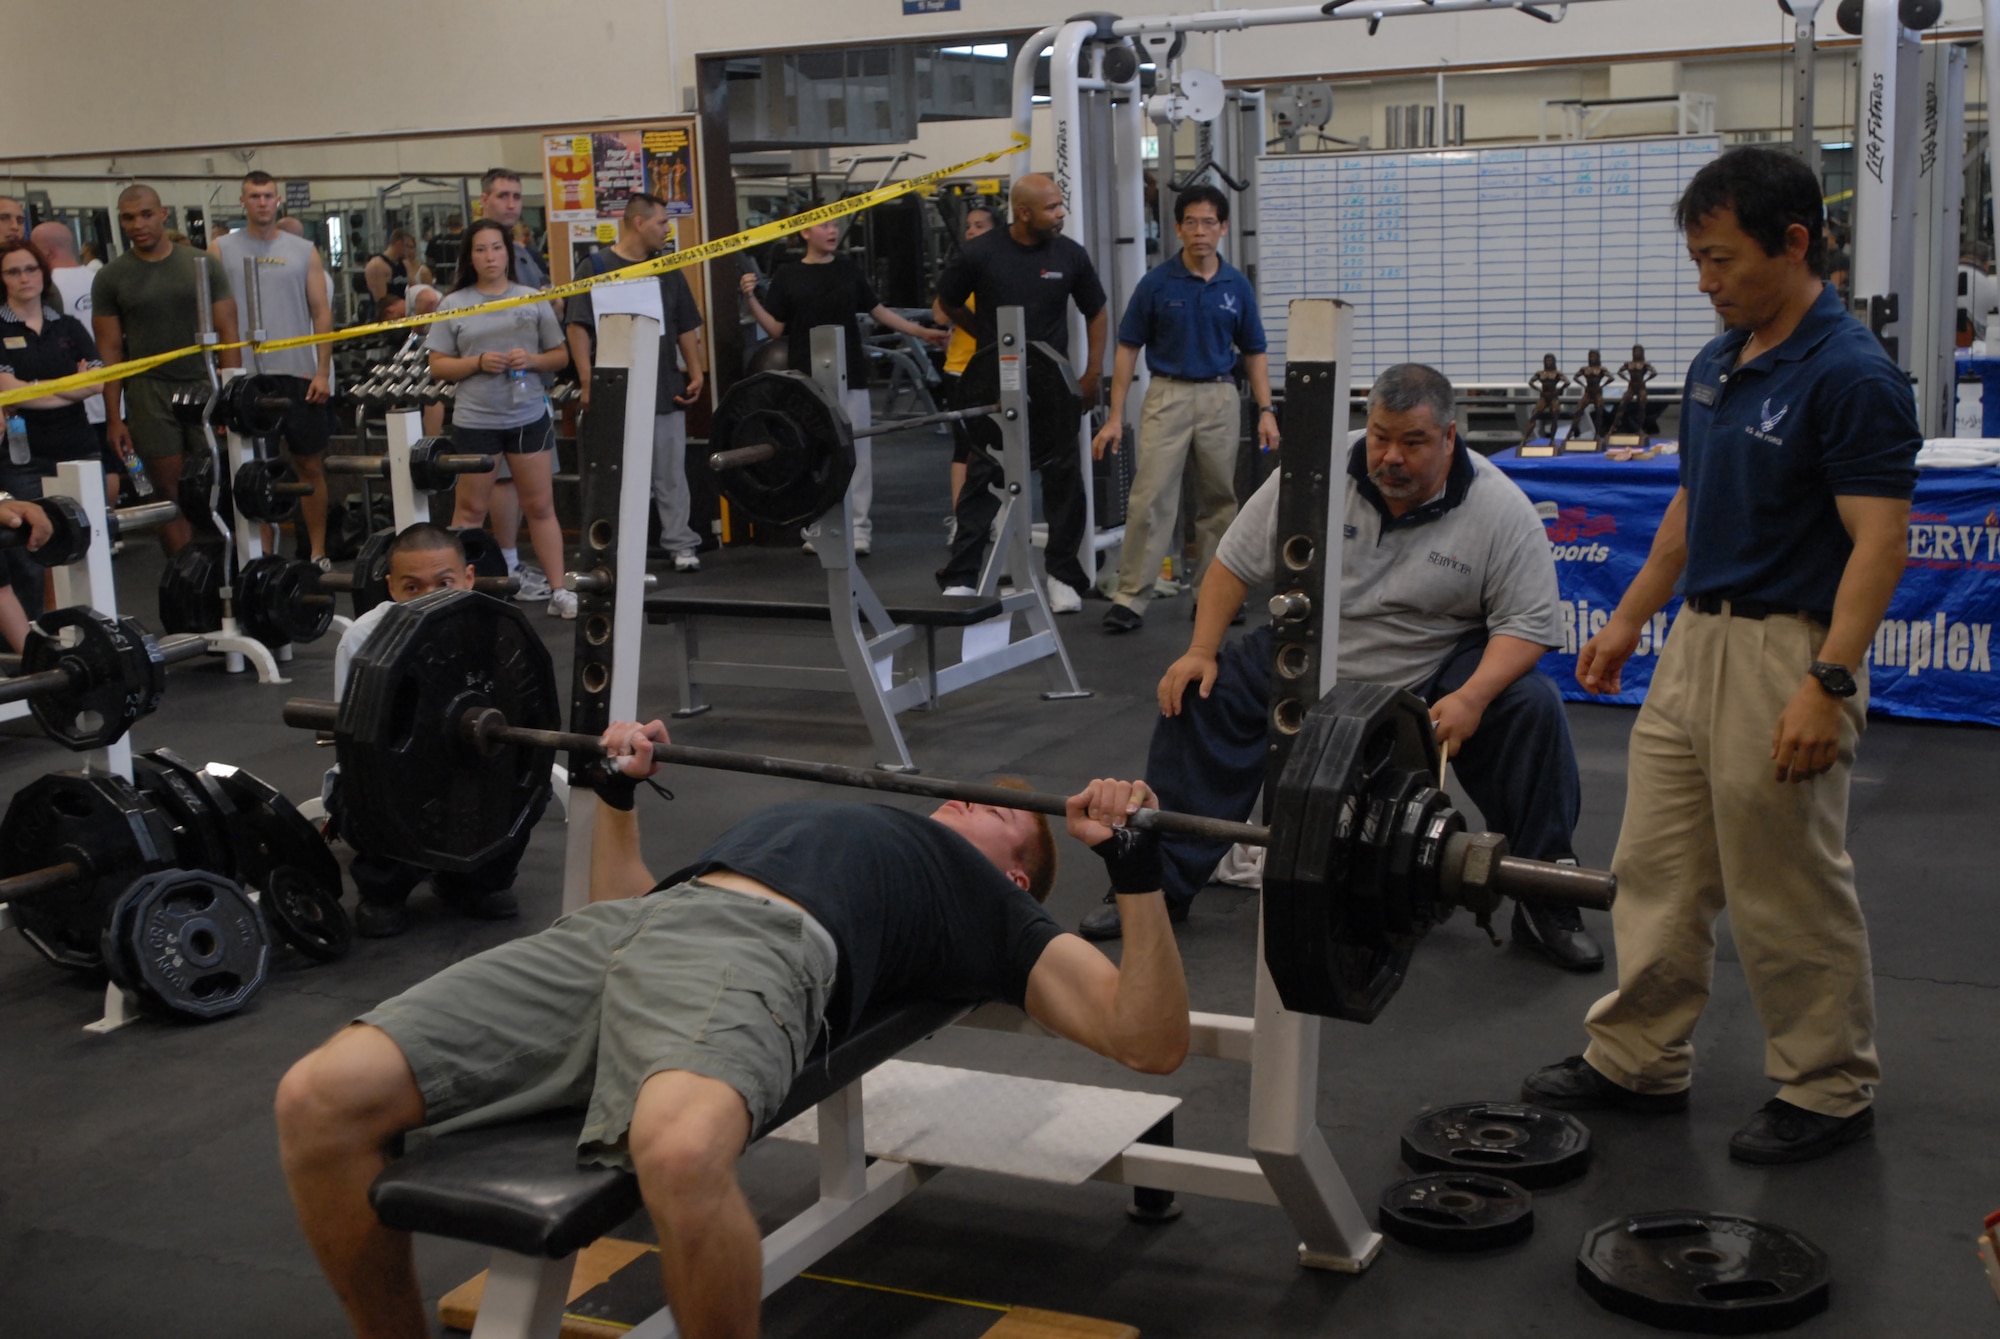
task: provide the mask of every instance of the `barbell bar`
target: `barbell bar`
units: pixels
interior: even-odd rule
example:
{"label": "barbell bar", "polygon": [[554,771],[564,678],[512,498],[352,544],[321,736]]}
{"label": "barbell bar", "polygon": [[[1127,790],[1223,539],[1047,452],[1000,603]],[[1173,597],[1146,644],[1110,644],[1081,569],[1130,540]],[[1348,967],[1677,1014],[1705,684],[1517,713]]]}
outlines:
{"label": "barbell bar", "polygon": [[[45,695],[81,691],[94,685],[90,675],[82,664],[65,657],[53,668],[0,679],[0,705]],[[161,664],[171,664],[208,654],[208,638],[199,634],[186,634],[159,639],[156,644]]]}
{"label": "barbell bar", "polygon": [[[65,566],[87,554],[91,541],[91,529],[82,507],[73,499],[59,494],[36,499],[15,499],[41,507],[51,526],[51,535],[40,548],[30,551],[29,556],[43,567]],[[112,538],[170,521],[181,513],[174,501],[164,500],[105,510],[106,527]],[[32,530],[26,523],[14,528],[0,528],[0,550],[26,547]]]}
{"label": "barbell bar", "polygon": [[[1026,791],[993,785],[686,745],[654,745],[654,758],[664,764],[730,771],[1023,810],[1058,817],[1067,815],[1067,797],[1053,793]],[[1616,881],[1610,873],[1513,856],[1501,856],[1490,884],[1499,894],[1607,910],[1615,897]],[[508,744],[603,756],[601,741],[593,735],[512,726],[498,709],[474,707],[464,711],[457,724],[458,735],[480,753],[493,753],[497,745]],[[1127,818],[1127,825],[1136,829],[1262,847],[1273,844],[1269,827],[1165,810],[1141,809]],[[335,729],[340,705],[330,700],[296,698],[287,701],[282,713],[286,725],[331,733]]]}
{"label": "barbell bar", "polygon": [[[850,438],[856,440],[897,431],[981,418],[1000,413],[1001,406],[993,404],[884,421],[867,427],[850,429]],[[773,442],[751,444],[712,453],[709,458],[710,470],[719,472],[764,462],[775,458],[779,449]]]}

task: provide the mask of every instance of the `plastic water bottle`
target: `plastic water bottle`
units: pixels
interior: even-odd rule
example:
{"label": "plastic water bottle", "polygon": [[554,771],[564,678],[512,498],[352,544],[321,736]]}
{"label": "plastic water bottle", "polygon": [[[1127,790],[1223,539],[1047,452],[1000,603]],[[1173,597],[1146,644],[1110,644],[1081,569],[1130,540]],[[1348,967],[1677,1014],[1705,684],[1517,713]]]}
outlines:
{"label": "plastic water bottle", "polygon": [[17,414],[10,414],[6,421],[9,461],[16,466],[25,466],[31,462],[31,454],[26,424],[24,418]]}
{"label": "plastic water bottle", "polygon": [[511,391],[511,398],[515,404],[524,404],[540,398],[539,382],[531,383],[524,369],[509,369],[507,375]]}
{"label": "plastic water bottle", "polygon": [[136,452],[128,450],[119,453],[121,461],[129,481],[129,486],[133,489],[136,496],[143,499],[153,497],[155,490],[150,478]]}

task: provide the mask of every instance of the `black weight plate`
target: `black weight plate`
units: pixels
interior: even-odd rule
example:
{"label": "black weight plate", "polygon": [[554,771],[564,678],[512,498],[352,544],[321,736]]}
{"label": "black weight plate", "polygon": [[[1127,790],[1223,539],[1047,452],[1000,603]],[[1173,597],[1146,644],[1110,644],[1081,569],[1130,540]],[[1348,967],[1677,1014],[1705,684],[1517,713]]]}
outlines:
{"label": "black weight plate", "polygon": [[1669,1211],[1616,1218],[1585,1233],[1576,1264],[1578,1281],[1604,1308],[1664,1328],[1711,1334],[1746,1334],[1786,1328],[1827,1309],[1831,1275],[1827,1258],[1817,1246],[1793,1231],[1743,1216],[1703,1211]]}
{"label": "black weight plate", "polygon": [[282,462],[258,458],[245,461],[236,471],[233,481],[233,498],[248,519],[277,525],[291,521],[298,513],[301,499],[297,496],[277,493],[276,485],[298,483],[298,476]]}
{"label": "black weight plate", "polygon": [[167,869],[140,876],[122,896],[113,918],[122,936],[125,956],[141,995],[176,1014],[197,1019],[212,1019],[239,1011],[262,987],[268,966],[269,937],[256,905],[236,882],[210,872]]}
{"label": "black weight plate", "polygon": [[202,796],[204,813],[212,822],[211,835],[202,839],[202,844],[218,861],[214,864],[199,864],[188,859],[184,853],[176,863],[184,867],[204,868],[231,878],[239,878],[236,855],[238,807],[218,779],[171,749],[158,748],[139,755],[143,760],[180,778]]}
{"label": "black weight plate", "polygon": [[318,569],[311,562],[269,555],[256,559],[243,568],[238,581],[235,606],[244,631],[267,646],[310,643],[329,631],[335,613],[331,604],[304,604],[304,597],[320,593]]}
{"label": "black weight plate", "polygon": [[275,432],[281,427],[290,405],[290,396],[274,377],[264,374],[248,374],[224,382],[218,415],[223,424],[244,437],[263,437]]}
{"label": "black weight plate", "polygon": [[[215,458],[208,450],[202,449],[186,454],[182,459],[182,469],[176,493],[176,500],[184,517],[198,528],[216,528],[215,513],[211,506],[211,492],[215,474]],[[220,514],[223,526],[233,523],[234,515],[229,483],[225,476],[220,499]]]}
{"label": "black weight plate", "polygon": [[147,755],[132,759],[133,779],[138,789],[156,803],[175,828],[176,866],[229,875],[234,865],[233,849],[221,817],[206,791],[191,778]]}
{"label": "black weight plate", "polygon": [[37,500],[51,527],[51,535],[39,548],[31,551],[30,557],[43,567],[64,566],[84,556],[88,551],[92,538],[92,531],[83,509],[74,499],[58,495],[46,495]]}
{"label": "black weight plate", "polygon": [[14,876],[72,861],[83,868],[77,882],[9,904],[23,937],[53,963],[75,970],[94,972],[102,968],[101,933],[112,904],[136,876],[173,864],[174,829],[157,805],[113,773],[56,772],[39,777],[15,793],[0,824],[0,876]]}
{"label": "black weight plate", "polygon": [[510,575],[505,558],[489,531],[475,527],[467,527],[452,531],[460,541],[476,577],[504,578]]}
{"label": "black weight plate", "polygon": [[229,830],[234,843],[235,879],[268,895],[274,871],[287,867],[302,872],[338,897],[342,884],[338,861],[316,827],[304,817],[282,792],[248,771],[228,764],[209,762],[202,771],[218,785],[237,812]]}
{"label": "black weight plate", "polygon": [[222,627],[223,554],[219,543],[196,542],[186,546],[168,560],[159,579],[158,596],[161,626],[169,634],[214,632]]}
{"label": "black weight plate", "polygon": [[1434,777],[1436,753],[1427,707],[1419,698],[1392,686],[1343,681],[1310,708],[1278,777],[1271,808],[1274,864],[1267,861],[1264,885],[1265,959],[1287,1010],[1371,1023],[1400,987],[1421,931],[1396,930],[1383,912],[1384,897],[1403,895],[1399,888],[1384,889],[1391,830],[1368,825],[1391,823],[1406,790]]}
{"label": "black weight plate", "polygon": [[1378,1222],[1383,1233],[1405,1244],[1436,1251],[1473,1251],[1508,1245],[1531,1236],[1534,1224],[1531,1194],[1518,1184],[1500,1177],[1468,1172],[1430,1173],[1400,1181],[1387,1188],[1380,1198]]}
{"label": "black weight plate", "polygon": [[[1030,464],[1037,469],[1056,452],[1077,453],[1084,411],[1080,390],[1069,361],[1044,342],[1031,341],[1027,347],[1026,380]],[[1000,402],[999,346],[992,343],[975,351],[959,379],[950,407],[955,409],[972,408]],[[989,416],[965,420],[965,427],[974,445],[997,452],[1001,449],[1000,425]]]}
{"label": "black weight plate", "polygon": [[279,937],[305,956],[317,962],[332,962],[344,957],[352,947],[353,927],[339,899],[339,886],[329,888],[316,877],[294,866],[282,865],[271,870],[260,901],[267,920]]}
{"label": "black weight plate", "polygon": [[135,620],[113,618],[83,605],[52,610],[32,623],[22,652],[23,675],[59,669],[71,676],[71,687],[36,694],[29,700],[31,712],[49,738],[76,752],[105,747],[123,737],[132,724],[157,708],[165,689],[165,669],[157,644]]}
{"label": "black weight plate", "polygon": [[1502,1176],[1530,1190],[1559,1185],[1581,1176],[1590,1167],[1591,1137],[1588,1128],[1570,1114],[1528,1104],[1470,1103],[1438,1108],[1425,1113],[1407,1125],[1401,1141],[1402,1160],[1416,1171],[1482,1171]]}
{"label": "black weight plate", "polygon": [[745,378],[727,391],[712,420],[709,443],[711,453],[767,442],[777,448],[774,458],[717,472],[714,481],[729,500],[752,517],[782,529],[808,525],[842,500],[852,476],[855,458],[850,422],[834,398],[803,372],[765,372]]}
{"label": "black weight plate", "polygon": [[467,710],[494,706],[516,727],[556,730],[561,718],[556,677],[547,647],[520,606],[467,590],[436,591],[390,609],[352,662],[335,732],[344,796],[343,829],[357,849],[435,870],[467,872],[496,857],[539,818],[549,799],[553,748],[500,744],[487,754],[460,736],[459,723]]}
{"label": "black weight plate", "polygon": [[358,548],[352,570],[353,583],[350,595],[354,616],[358,618],[389,599],[387,582],[389,565],[388,549],[397,534],[392,525],[370,533]]}

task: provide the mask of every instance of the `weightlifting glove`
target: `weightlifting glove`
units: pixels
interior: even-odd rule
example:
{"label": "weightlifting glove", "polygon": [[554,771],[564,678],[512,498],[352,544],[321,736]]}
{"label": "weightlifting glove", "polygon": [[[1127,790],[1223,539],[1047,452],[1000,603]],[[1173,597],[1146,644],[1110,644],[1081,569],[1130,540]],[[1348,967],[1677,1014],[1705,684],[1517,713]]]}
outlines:
{"label": "weightlifting glove", "polygon": [[1106,864],[1114,893],[1123,894],[1150,893],[1162,889],[1163,878],[1158,835],[1150,831],[1141,831],[1128,826],[1113,828],[1111,837],[1090,847]]}
{"label": "weightlifting glove", "polygon": [[636,793],[641,779],[622,773],[611,759],[603,759],[593,764],[580,779],[610,808],[626,812],[634,810]]}

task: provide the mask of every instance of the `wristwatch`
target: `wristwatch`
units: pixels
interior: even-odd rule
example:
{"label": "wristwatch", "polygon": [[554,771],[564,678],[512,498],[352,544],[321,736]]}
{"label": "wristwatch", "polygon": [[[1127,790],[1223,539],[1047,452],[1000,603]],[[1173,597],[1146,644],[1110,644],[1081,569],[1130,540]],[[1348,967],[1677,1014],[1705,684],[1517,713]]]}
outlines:
{"label": "wristwatch", "polygon": [[1847,668],[1835,663],[1815,661],[1809,667],[1809,674],[1818,681],[1823,689],[1831,696],[1843,699],[1853,697],[1859,689],[1856,680]]}
{"label": "wristwatch", "polygon": [[1266,413],[1275,414],[1275,405],[1267,404],[1259,406],[1259,413],[1262,414]]}

